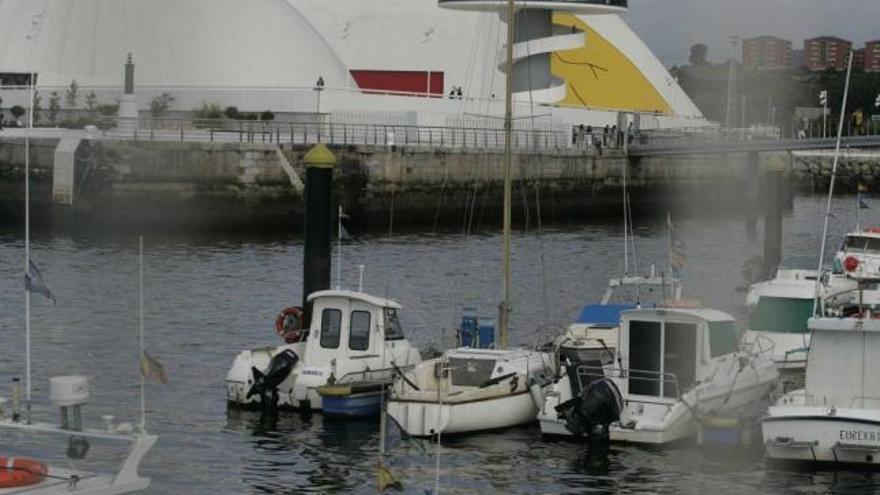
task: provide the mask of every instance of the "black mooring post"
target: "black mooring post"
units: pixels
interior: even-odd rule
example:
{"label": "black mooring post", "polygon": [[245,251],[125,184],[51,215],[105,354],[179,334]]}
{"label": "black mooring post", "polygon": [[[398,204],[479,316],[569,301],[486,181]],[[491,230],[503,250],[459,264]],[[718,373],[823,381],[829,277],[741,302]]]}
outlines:
{"label": "black mooring post", "polygon": [[782,236],[782,210],[785,202],[784,175],[784,167],[776,166],[770,166],[766,173],[765,196],[764,245],[764,275],[767,280],[774,278],[781,262]]}
{"label": "black mooring post", "polygon": [[308,325],[311,318],[311,305],[307,299],[309,294],[330,288],[331,264],[331,243],[333,228],[332,196],[333,188],[333,172],[336,162],[336,157],[322,142],[311,148],[303,158],[306,170],[305,193],[305,229],[303,279],[303,292],[304,324]]}

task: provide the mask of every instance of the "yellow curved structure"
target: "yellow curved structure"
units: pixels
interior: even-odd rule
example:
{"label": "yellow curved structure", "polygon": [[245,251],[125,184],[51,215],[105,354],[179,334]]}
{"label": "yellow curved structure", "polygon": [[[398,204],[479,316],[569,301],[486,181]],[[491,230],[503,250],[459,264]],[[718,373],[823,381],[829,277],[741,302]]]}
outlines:
{"label": "yellow curved structure", "polygon": [[554,52],[551,58],[551,71],[553,75],[565,80],[567,84],[566,97],[559,104],[577,107],[594,107],[627,111],[657,112],[669,115],[673,113],[672,108],[637,67],[615,47],[575,15],[554,12],[553,19],[554,24],[567,27],[584,32],[585,46],[576,49]]}

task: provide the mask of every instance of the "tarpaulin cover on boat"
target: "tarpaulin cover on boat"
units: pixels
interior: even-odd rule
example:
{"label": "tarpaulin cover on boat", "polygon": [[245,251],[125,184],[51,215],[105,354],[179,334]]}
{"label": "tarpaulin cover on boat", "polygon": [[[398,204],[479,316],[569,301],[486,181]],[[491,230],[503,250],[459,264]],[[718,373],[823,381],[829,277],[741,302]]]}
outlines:
{"label": "tarpaulin cover on boat", "polygon": [[588,304],[582,310],[577,320],[577,323],[591,324],[605,326],[618,326],[620,319],[620,314],[624,311],[637,308],[635,304],[611,304],[607,305],[593,304]]}

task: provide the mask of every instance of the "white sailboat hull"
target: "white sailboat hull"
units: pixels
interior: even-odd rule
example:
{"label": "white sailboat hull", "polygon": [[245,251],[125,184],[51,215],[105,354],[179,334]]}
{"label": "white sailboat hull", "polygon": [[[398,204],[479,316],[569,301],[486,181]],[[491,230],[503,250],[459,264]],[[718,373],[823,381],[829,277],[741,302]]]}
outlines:
{"label": "white sailboat hull", "polygon": [[504,428],[535,422],[536,412],[534,401],[528,391],[521,391],[516,394],[468,402],[448,404],[429,402],[391,401],[387,407],[387,412],[408,435],[416,437],[431,437],[438,433],[447,434],[457,434]]}

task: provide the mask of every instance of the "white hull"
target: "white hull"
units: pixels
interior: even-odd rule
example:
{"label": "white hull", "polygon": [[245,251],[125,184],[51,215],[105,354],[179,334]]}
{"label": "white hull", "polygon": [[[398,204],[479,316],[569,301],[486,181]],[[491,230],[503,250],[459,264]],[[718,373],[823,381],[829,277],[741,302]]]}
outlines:
{"label": "white hull", "polygon": [[[742,379],[731,389],[730,384],[714,386],[712,392],[705,392],[698,394],[695,390],[684,395],[683,400],[662,399],[646,396],[632,396],[625,398],[626,405],[622,414],[621,422],[612,424],[610,430],[611,441],[651,444],[665,444],[691,437],[696,435],[699,427],[699,416],[709,414],[716,416],[735,415],[766,396],[774,385],[776,380],[776,373],[766,369],[747,380]],[[542,434],[550,436],[573,436],[556,414],[555,406],[566,400],[550,394],[539,416]]]}
{"label": "white hull", "polygon": [[762,422],[762,430],[767,457],[776,461],[805,462],[875,465],[880,464],[880,411],[865,409],[837,409],[825,407],[795,406],[778,406],[770,408],[770,413]]}
{"label": "white hull", "polygon": [[516,394],[462,403],[444,404],[433,402],[418,402],[396,401],[389,402],[387,412],[408,435],[416,437],[431,437],[439,432],[443,434],[457,434],[510,427],[534,422],[536,417],[536,409],[533,399],[527,390]]}

